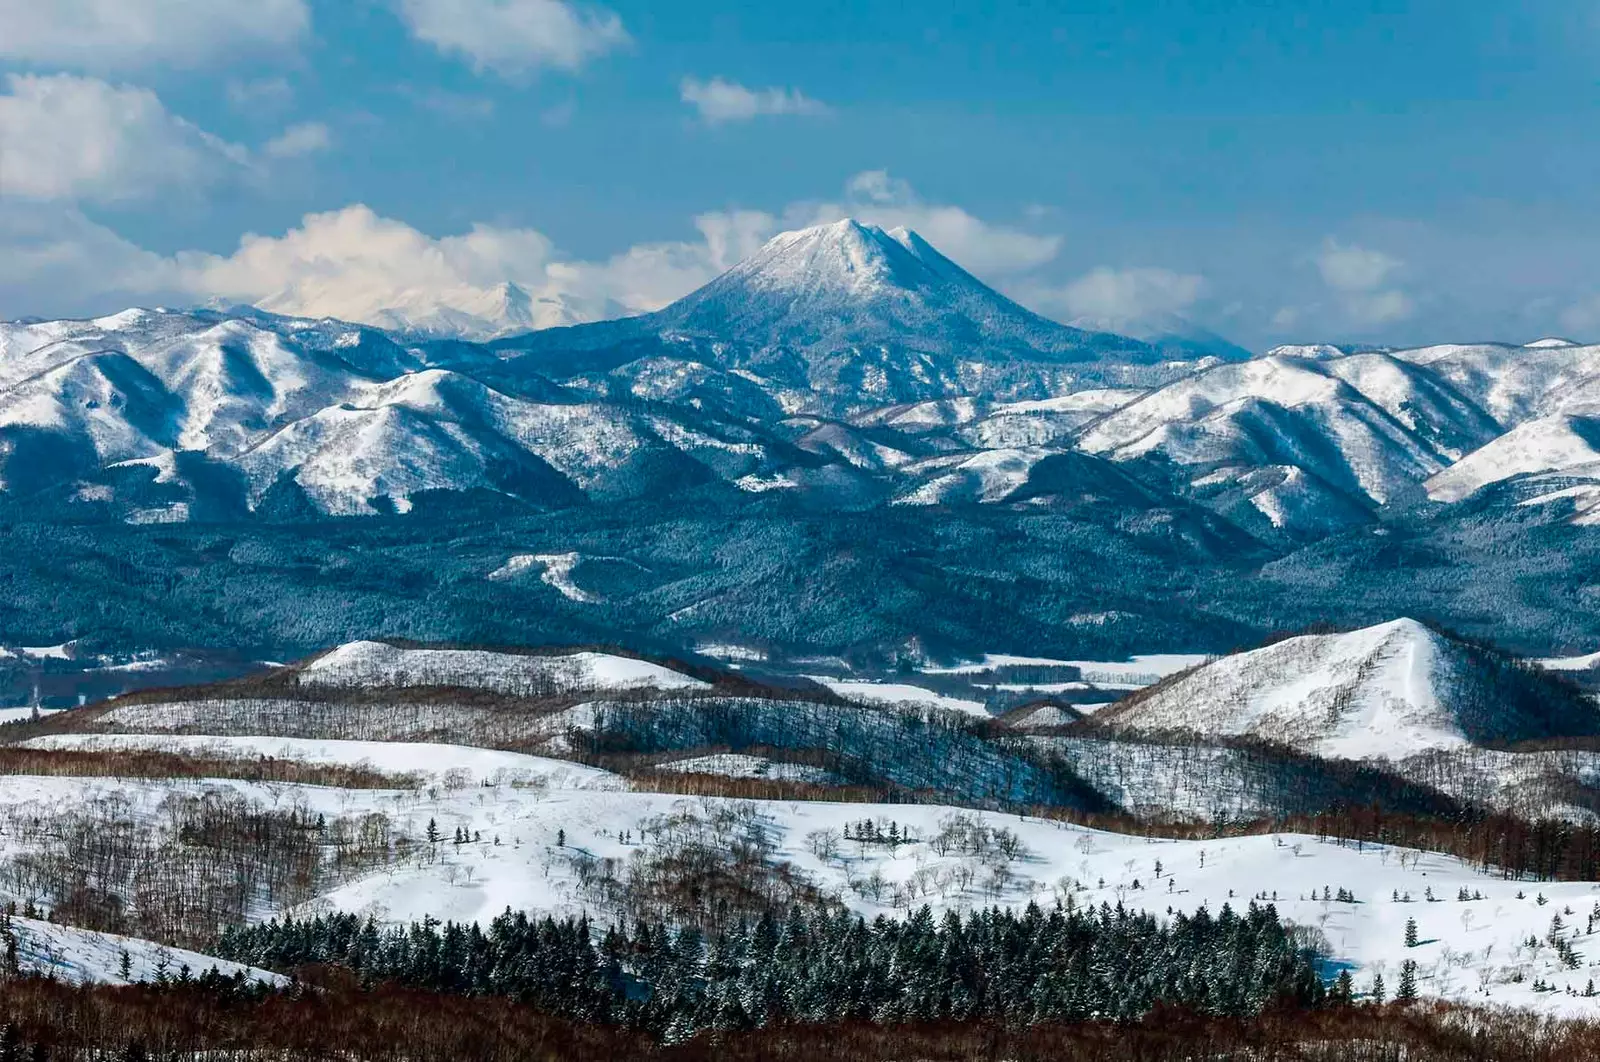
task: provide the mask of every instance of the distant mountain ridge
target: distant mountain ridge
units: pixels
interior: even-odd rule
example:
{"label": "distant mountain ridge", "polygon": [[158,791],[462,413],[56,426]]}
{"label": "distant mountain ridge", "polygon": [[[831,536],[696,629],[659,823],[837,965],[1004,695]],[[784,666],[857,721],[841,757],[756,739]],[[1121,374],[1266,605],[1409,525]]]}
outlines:
{"label": "distant mountain ridge", "polygon": [[781,234],[711,283],[652,315],[544,329],[480,344],[444,337],[465,320],[548,322],[555,309],[506,284],[467,305],[448,292],[420,293],[394,318],[397,331],[259,311],[130,311],[93,320],[0,324],[0,486],[17,495],[43,490],[139,520],[240,518],[263,508],[345,515],[409,510],[421,497],[480,492],[544,510],[703,491],[735,504],[783,497],[829,511],[889,504],[1168,515],[1200,535],[1299,543],[1478,498],[1584,523],[1600,521],[1600,348],[1549,338],[1523,346],[1447,345],[1405,351],[1293,345],[1251,359],[1239,349],[1172,360],[1172,339],[1186,322],[1142,322],[1152,342],[1047,321],[984,285],[914,232],[846,221]]}

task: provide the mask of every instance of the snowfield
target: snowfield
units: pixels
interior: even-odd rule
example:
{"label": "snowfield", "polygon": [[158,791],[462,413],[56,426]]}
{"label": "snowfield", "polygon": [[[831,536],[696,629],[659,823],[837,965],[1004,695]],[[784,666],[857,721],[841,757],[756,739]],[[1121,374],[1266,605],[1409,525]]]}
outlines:
{"label": "snowfield", "polygon": [[[1264,893],[1283,916],[1321,936],[1333,961],[1348,965],[1362,989],[1380,971],[1393,988],[1402,959],[1417,960],[1421,993],[1468,1002],[1522,1006],[1559,1014],[1600,1014],[1600,1001],[1565,994],[1566,987],[1581,991],[1600,963],[1600,938],[1590,947],[1589,916],[1600,903],[1600,886],[1589,883],[1535,885],[1480,872],[1450,857],[1382,846],[1342,846],[1295,834],[1167,842],[1107,833],[1045,820],[932,806],[784,802],[749,803],[783,859],[864,916],[895,915],[925,903],[938,911],[988,905],[1121,903],[1158,914],[1244,904]],[[348,910],[396,922],[425,918],[486,921],[506,908],[597,916],[595,900],[582,890],[579,865],[591,859],[629,860],[651,818],[672,811],[696,813],[729,801],[591,788],[484,785],[418,790],[347,791],[283,784],[0,777],[0,807],[17,812],[74,806],[115,793],[151,823],[161,821],[161,803],[171,793],[226,788],[280,807],[298,804],[330,816],[382,811],[414,838],[422,838],[431,821],[445,839],[464,829],[471,841],[427,846],[411,861],[342,883],[300,910]],[[962,822],[1011,831],[1020,843],[1013,859],[963,854],[937,844],[941,832]],[[106,976],[118,956],[116,939],[68,932],[58,950],[85,975]],[[865,818],[915,838],[893,845],[842,840],[847,827]],[[476,750],[431,749],[439,771],[483,769]],[[1565,968],[1548,943],[1555,917],[1581,957],[1578,969]],[[0,856],[13,857],[26,846],[10,836],[0,839]],[[1404,947],[1405,921],[1418,921],[1420,944]],[[1332,899],[1341,888],[1354,891],[1355,904]],[[1554,992],[1535,992],[1536,979],[1556,985]],[[153,968],[142,952],[136,970]]]}
{"label": "snowfield", "polygon": [[766,757],[742,754],[721,753],[679,759],[656,765],[655,770],[682,773],[708,774],[732,778],[766,779],[798,782],[821,785],[839,784],[840,779],[828,771],[814,767],[777,761]]}
{"label": "snowfield", "polygon": [[647,661],[595,652],[554,655],[529,655],[470,650],[430,649],[401,649],[381,642],[363,641],[343,645],[303,667],[298,680],[304,686],[340,688],[453,686],[513,694],[550,692],[705,689],[709,684]]}
{"label": "snowfield", "polygon": [[863,703],[888,705],[909,704],[921,704],[987,718],[989,714],[982,702],[943,695],[922,687],[906,683],[842,680],[820,675],[808,675],[807,677],[827,687],[840,696]]}
{"label": "snowfield", "polygon": [[1152,685],[1169,676],[1204,664],[1214,657],[1202,654],[1160,654],[1136,655],[1125,661],[1067,660],[993,653],[985,654],[981,661],[948,667],[925,667],[922,672],[929,675],[970,674],[1006,667],[1071,667],[1079,670],[1084,681],[1097,686],[1132,689]]}

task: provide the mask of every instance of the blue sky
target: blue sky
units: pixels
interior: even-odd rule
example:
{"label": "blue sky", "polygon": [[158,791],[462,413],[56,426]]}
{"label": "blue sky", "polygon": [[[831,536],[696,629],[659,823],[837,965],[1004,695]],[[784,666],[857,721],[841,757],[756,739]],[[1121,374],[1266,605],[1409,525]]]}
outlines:
{"label": "blue sky", "polygon": [[993,284],[1052,317],[1114,319],[1181,313],[1257,349],[1282,341],[1527,339],[1553,332],[1600,339],[1600,140],[1600,3],[1424,2],[847,2],[778,3],[478,0],[0,0],[0,316],[102,312],[132,302],[254,301],[285,310],[359,317],[423,289],[470,301],[502,279],[528,286],[564,320],[648,309],[695,286],[775,230],[849,212],[912,225]]}

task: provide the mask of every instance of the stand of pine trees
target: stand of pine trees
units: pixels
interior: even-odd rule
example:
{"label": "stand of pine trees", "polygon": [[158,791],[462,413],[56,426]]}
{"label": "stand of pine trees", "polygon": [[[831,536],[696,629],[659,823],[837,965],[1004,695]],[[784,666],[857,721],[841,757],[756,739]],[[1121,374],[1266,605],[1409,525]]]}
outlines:
{"label": "stand of pine trees", "polygon": [[983,1020],[1011,1027],[1047,1022],[1134,1021],[1163,1004],[1215,1016],[1252,1016],[1273,1005],[1318,1006],[1326,1000],[1313,955],[1295,944],[1273,907],[1252,904],[1246,912],[1179,914],[1169,922],[1121,908],[991,910],[936,919],[926,906],[905,920],[865,920],[847,913],[791,911],[787,919],[762,918],[709,939],[696,929],[643,924],[595,933],[587,920],[533,920],[507,911],[487,927],[428,921],[390,930],[348,914],[275,922],[227,931],[217,949],[227,958],[284,971],[327,964],[351,969],[365,985],[385,983],[449,993],[510,998],[565,1019],[618,1025],[677,1043],[705,1030],[729,1031],[791,1024],[900,1023]]}

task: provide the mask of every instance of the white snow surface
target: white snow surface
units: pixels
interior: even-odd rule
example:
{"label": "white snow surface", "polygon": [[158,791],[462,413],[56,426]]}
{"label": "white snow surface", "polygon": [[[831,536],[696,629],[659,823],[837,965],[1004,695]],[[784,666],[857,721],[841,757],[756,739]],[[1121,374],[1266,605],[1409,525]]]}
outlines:
{"label": "white snow surface", "polygon": [[1413,491],[1420,480],[1442,469],[1451,460],[1390,412],[1417,401],[1421,387],[1392,359],[1367,367],[1268,355],[1248,362],[1224,364],[1193,377],[1177,381],[1114,412],[1094,424],[1078,441],[1080,449],[1122,460],[1160,452],[1179,464],[1209,471],[1223,465],[1247,468],[1275,465],[1296,465],[1337,488],[1380,504]]}
{"label": "white snow surface", "polygon": [[435,649],[404,649],[371,640],[345,644],[306,665],[298,677],[302,685],[348,688],[377,687],[455,686],[515,694],[547,692],[701,689],[709,684],[647,661],[593,651],[553,655],[527,655],[475,650]]}
{"label": "white snow surface", "polygon": [[836,679],[828,676],[811,675],[807,677],[826,686],[844,698],[875,704],[921,704],[988,718],[989,714],[982,702],[943,695],[923,687],[907,683],[895,683]]}
{"label": "white snow surface", "polygon": [[[1041,447],[984,451],[963,460],[895,500],[899,505],[935,505],[965,502],[996,503],[1003,502],[1027,484],[1035,466],[1055,452]],[[942,458],[933,467],[944,466]]]}
{"label": "white snow surface", "polygon": [[1441,638],[1416,621],[1402,619],[1344,634],[1300,636],[1260,649],[1219,659],[1135,700],[1099,715],[1123,729],[1149,731],[1188,731],[1211,735],[1260,735],[1324,757],[1398,759],[1432,750],[1465,747],[1471,742],[1441,701],[1440,692],[1451,680],[1451,661]]}
{"label": "white snow surface", "polygon": [[1600,668],[1600,651],[1589,654],[1569,657],[1549,658],[1539,659],[1534,662],[1547,670],[1566,671],[1584,671]]}
{"label": "white snow surface", "polygon": [[1489,484],[1526,474],[1557,471],[1600,478],[1600,420],[1556,415],[1526,422],[1497,438],[1430,478],[1426,484],[1428,495],[1436,501],[1455,502],[1470,496]]}
{"label": "white snow surface", "polygon": [[820,785],[837,784],[839,780],[835,775],[821,768],[778,761],[765,757],[745,754],[719,753],[668,761],[655,766],[654,770],[681,773],[708,774],[740,779],[764,779],[799,782]]}
{"label": "white snow surface", "polygon": [[[1580,990],[1594,969],[1563,970],[1549,947],[1525,948],[1528,936],[1545,937],[1554,914],[1562,913],[1568,935],[1579,932],[1600,894],[1595,883],[1530,884],[1482,872],[1449,857],[1382,846],[1344,847],[1293,834],[1192,841],[1164,841],[1106,833],[1051,821],[937,806],[778,801],[749,803],[777,846],[778,856],[865,917],[904,915],[908,905],[958,910],[998,903],[1011,907],[1072,897],[1077,904],[1118,903],[1165,918],[1166,912],[1241,907],[1263,890],[1285,918],[1322,931],[1333,959],[1350,965],[1360,987],[1380,971],[1392,985],[1404,958],[1418,961],[1420,993],[1468,1002],[1530,1007],[1547,1013],[1596,1015],[1596,1000],[1532,990],[1535,977]],[[583,913],[606,920],[579,887],[574,855],[626,860],[638,845],[622,840],[655,815],[728,803],[638,792],[491,785],[428,792],[344,791],[301,786],[0,777],[0,805],[46,812],[120,792],[140,814],[159,822],[161,801],[172,792],[224,787],[283,806],[297,802],[330,816],[382,811],[413,837],[422,837],[430,819],[447,838],[459,827],[483,840],[442,846],[433,861],[423,858],[348,881],[301,910],[344,910],[395,922],[432,918],[487,921],[507,908],[562,915]],[[969,855],[939,855],[928,843],[957,814],[1016,832],[1028,852],[996,894],[985,888],[983,870]],[[922,840],[892,848],[844,843],[831,861],[814,855],[808,836],[864,819],[893,820]],[[877,871],[887,883],[877,899],[848,887]],[[1353,905],[1322,899],[1323,889],[1352,888],[1359,902]],[[1415,916],[1423,944],[1404,948],[1404,923]],[[96,969],[116,968],[115,945],[97,948]],[[15,838],[0,838],[0,855],[16,851]],[[1461,888],[1483,899],[1457,901]]]}
{"label": "white snow surface", "polygon": [[[43,920],[15,917],[11,925],[17,938],[19,964],[24,971],[54,977],[76,984],[131,984],[156,981],[162,974],[176,979],[185,966],[194,977],[213,969],[228,977],[242,972],[249,980],[274,985],[288,985],[288,979],[282,975],[179,948],[171,948],[146,940],[50,923]],[[128,956],[128,979],[121,977],[122,954]]]}
{"label": "white snow surface", "polygon": [[559,591],[566,598],[581,603],[595,603],[601,599],[580,588],[572,578],[572,571],[583,558],[577,551],[557,554],[531,554],[510,556],[504,565],[489,574],[489,580],[500,581],[514,579],[537,567],[541,570],[540,577],[543,582]]}
{"label": "white snow surface", "polygon": [[925,674],[972,674],[997,668],[1014,666],[1033,667],[1075,667],[1079,670],[1083,680],[1097,686],[1119,686],[1134,688],[1151,685],[1172,674],[1202,665],[1213,657],[1202,654],[1154,654],[1136,655],[1125,661],[1070,660],[989,653],[977,662],[961,664],[951,667],[930,667],[922,669]]}
{"label": "white snow surface", "polygon": [[483,748],[435,743],[302,739],[267,736],[212,736],[157,734],[58,734],[34,738],[22,743],[26,748],[90,751],[141,750],[247,760],[269,758],[311,764],[366,768],[391,776],[409,776],[424,784],[448,780],[452,784],[473,785],[514,784],[535,780],[551,788],[626,788],[624,781],[610,772],[562,760]]}

